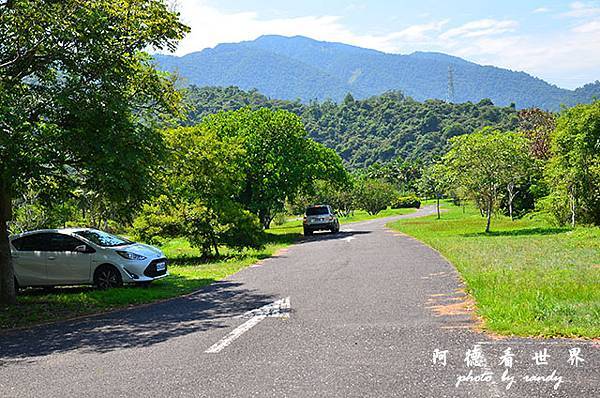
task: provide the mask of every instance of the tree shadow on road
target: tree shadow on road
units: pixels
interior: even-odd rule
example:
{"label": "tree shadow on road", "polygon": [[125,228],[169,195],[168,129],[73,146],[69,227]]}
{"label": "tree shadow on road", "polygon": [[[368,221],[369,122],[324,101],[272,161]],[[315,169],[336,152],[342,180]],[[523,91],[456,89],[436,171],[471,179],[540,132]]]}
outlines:
{"label": "tree shadow on road", "polygon": [[192,295],[163,302],[131,309],[122,310],[108,314],[77,321],[68,321],[49,326],[41,326],[26,330],[6,332],[0,335],[0,361],[43,356],[77,350],[87,352],[109,352],[115,350],[151,346],[178,337],[201,331],[228,327],[227,320],[270,303],[276,299],[272,296],[244,289],[240,283],[223,281],[215,283]]}
{"label": "tree shadow on road", "polygon": [[360,235],[370,234],[372,231],[341,231],[337,233],[323,232],[318,232],[311,236],[304,236],[300,242],[301,243],[318,241],[339,240],[345,239],[349,237]]}

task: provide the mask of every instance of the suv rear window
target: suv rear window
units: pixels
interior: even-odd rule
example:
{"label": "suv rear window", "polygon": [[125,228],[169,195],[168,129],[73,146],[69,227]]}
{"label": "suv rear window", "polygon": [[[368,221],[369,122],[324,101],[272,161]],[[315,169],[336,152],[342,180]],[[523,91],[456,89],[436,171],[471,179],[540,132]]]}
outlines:
{"label": "suv rear window", "polygon": [[324,206],[320,206],[316,207],[313,207],[307,208],[306,213],[307,216],[326,215],[330,213],[328,207]]}

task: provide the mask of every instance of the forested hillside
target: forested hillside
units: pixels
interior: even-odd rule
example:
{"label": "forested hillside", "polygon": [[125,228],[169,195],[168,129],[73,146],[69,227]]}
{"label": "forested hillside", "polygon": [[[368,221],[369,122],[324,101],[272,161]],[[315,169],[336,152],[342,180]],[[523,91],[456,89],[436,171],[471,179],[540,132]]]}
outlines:
{"label": "forested hillside", "polygon": [[191,87],[189,91],[190,112],[187,124],[195,124],[205,116],[223,110],[233,110],[248,106],[255,109],[262,107],[286,109],[301,116],[311,137],[338,152],[349,166],[356,168],[370,165],[376,162],[386,162],[398,157],[409,160],[429,160],[446,152],[449,138],[478,130],[486,126],[494,126],[508,131],[517,127],[517,111],[512,107],[496,107],[489,99],[475,103],[453,104],[438,100],[419,102],[398,92],[389,92],[363,100],[356,100],[350,94],[339,104],[332,101],[303,103],[297,101],[273,100],[256,91],[244,91],[235,87],[207,87],[203,88]]}
{"label": "forested hillside", "polygon": [[575,90],[567,90],[550,84],[526,73],[472,63],[460,58],[439,53],[417,52],[409,55],[389,54],[339,43],[322,42],[304,37],[263,36],[253,41],[220,45],[181,57],[160,55],[155,55],[158,67],[166,71],[179,73],[185,83],[200,86],[236,86],[248,90],[254,88],[271,97],[292,100],[299,99],[304,102],[331,99],[337,102],[342,101],[347,92],[356,98],[363,99],[392,90],[398,90],[419,101],[430,99],[447,99],[449,68],[453,70],[454,93],[453,102],[459,103],[490,98],[495,104],[507,106],[514,102],[517,108],[539,107],[550,110],[559,110],[562,104],[570,106],[580,103],[589,103],[596,96],[600,96],[600,82],[596,82]]}

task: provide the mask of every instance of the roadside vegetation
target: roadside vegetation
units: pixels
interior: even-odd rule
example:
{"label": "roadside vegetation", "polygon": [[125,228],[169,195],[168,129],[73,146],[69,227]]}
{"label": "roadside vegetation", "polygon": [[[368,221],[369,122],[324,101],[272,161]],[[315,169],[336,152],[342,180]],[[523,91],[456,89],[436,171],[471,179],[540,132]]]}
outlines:
{"label": "roadside vegetation", "polygon": [[598,338],[600,334],[600,242],[600,227],[560,227],[541,217],[525,217],[514,222],[507,216],[495,216],[493,221],[495,226],[493,233],[485,233],[481,230],[482,216],[475,206],[456,206],[447,201],[441,221],[434,216],[420,219],[403,220],[393,223],[391,227],[414,237],[436,249],[456,267],[466,283],[467,290],[477,302],[477,314],[483,318],[485,330],[505,335]]}

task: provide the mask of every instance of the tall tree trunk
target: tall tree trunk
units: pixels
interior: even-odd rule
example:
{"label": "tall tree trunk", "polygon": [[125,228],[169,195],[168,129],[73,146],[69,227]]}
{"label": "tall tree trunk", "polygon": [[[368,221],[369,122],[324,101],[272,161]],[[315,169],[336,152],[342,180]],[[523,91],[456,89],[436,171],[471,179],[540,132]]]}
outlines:
{"label": "tall tree trunk", "polygon": [[212,243],[215,251],[215,255],[218,259],[220,257],[220,253],[218,248],[218,244],[215,238],[213,236]]}
{"label": "tall tree trunk", "polygon": [[440,196],[438,193],[436,196],[437,202],[436,204],[437,216],[438,221],[441,217],[440,214]]}
{"label": "tall tree trunk", "polygon": [[514,186],[513,184],[509,184],[507,188],[508,192],[508,201],[509,211],[509,215],[512,221],[514,221],[513,214],[513,202],[514,196],[513,194],[514,190]]}
{"label": "tall tree trunk", "polygon": [[270,225],[274,217],[271,216],[271,212],[267,210],[260,210],[259,213],[259,218],[264,229],[266,230],[270,229]]}
{"label": "tall tree trunk", "polygon": [[490,199],[487,203],[486,216],[487,214],[487,223],[485,232],[488,233],[490,232],[491,219],[492,211],[492,202]]}
{"label": "tall tree trunk", "polygon": [[4,184],[0,180],[0,304],[10,305],[16,303],[16,295],[14,281],[14,274],[10,249],[8,229],[7,222],[11,219],[12,207],[11,199],[7,192]]}
{"label": "tall tree trunk", "polygon": [[576,224],[576,201],[574,192],[571,191],[569,195],[570,204],[571,218],[571,224],[572,228],[574,228]]}

